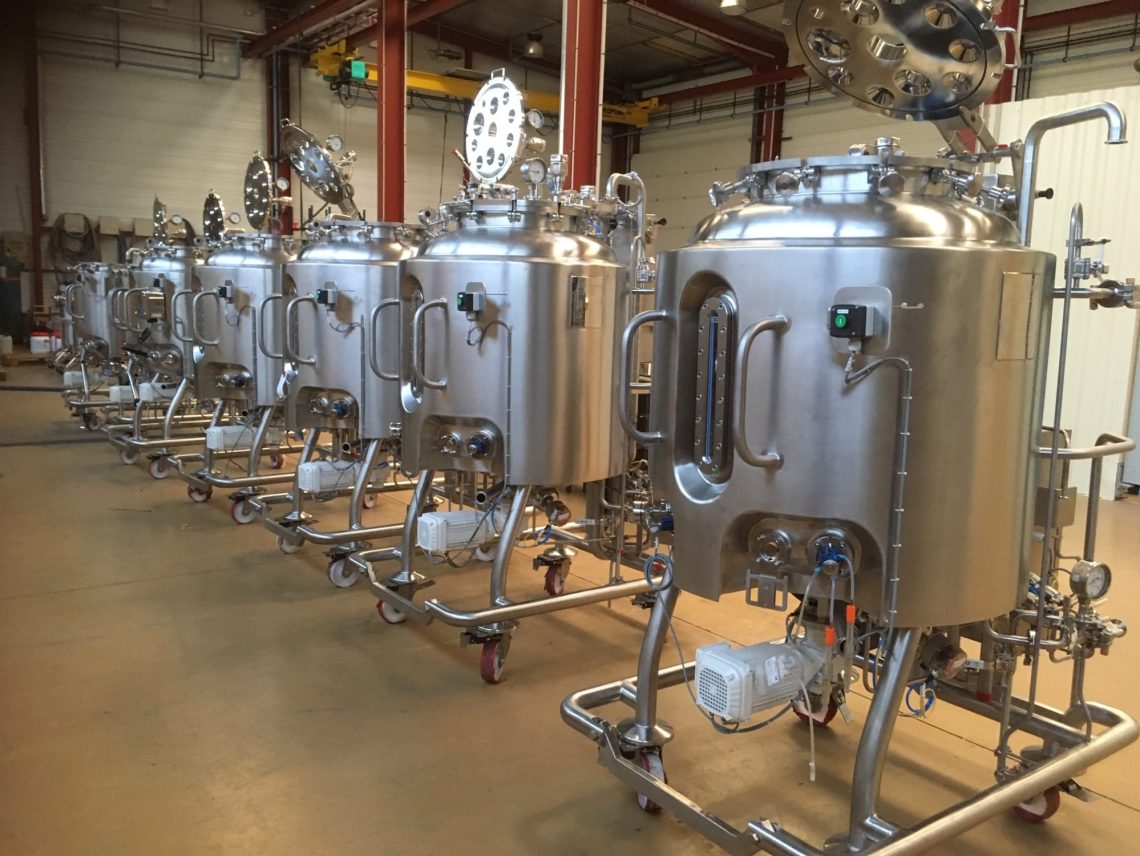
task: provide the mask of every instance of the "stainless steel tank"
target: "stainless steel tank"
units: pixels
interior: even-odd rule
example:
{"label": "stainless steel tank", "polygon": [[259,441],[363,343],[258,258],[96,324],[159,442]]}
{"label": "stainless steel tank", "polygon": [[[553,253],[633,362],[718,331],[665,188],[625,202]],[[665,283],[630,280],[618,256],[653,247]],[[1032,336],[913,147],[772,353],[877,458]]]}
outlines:
{"label": "stainless steel tank", "polygon": [[399,327],[395,303],[399,292],[397,264],[415,252],[402,225],[375,222],[336,220],[310,233],[307,245],[285,266],[284,289],[297,295],[289,304],[285,356],[294,363],[295,375],[287,386],[286,424],[290,428],[358,429],[362,438],[387,439],[398,435],[401,415],[397,377]]}
{"label": "stainless steel tank", "polygon": [[[130,272],[131,290],[124,297],[130,330],[137,333],[147,332],[141,343],[149,349],[148,368],[193,381],[195,374],[195,347],[190,338],[190,317],[193,267],[202,259],[202,252],[192,247],[177,245],[156,245],[147,248]],[[183,292],[186,299],[175,299],[177,292]]]}
{"label": "stainless steel tank", "polygon": [[278,388],[284,364],[283,354],[285,301],[293,295],[284,291],[284,266],[295,257],[280,235],[263,233],[229,235],[224,245],[193,269],[192,295],[187,297],[191,317],[193,337],[202,350],[196,369],[196,388],[200,395],[247,402],[251,407],[271,407],[278,401]]}
{"label": "stainless steel tank", "polygon": [[121,298],[125,290],[126,278],[120,265],[86,263],[76,266],[74,281],[64,288],[64,309],[75,336],[75,345],[87,349],[94,348],[106,358],[119,356],[126,339],[126,332],[115,324],[121,314]]}
{"label": "stainless steel tank", "polygon": [[[661,255],[654,326],[654,380],[651,399],[652,480],[674,508],[676,583],[708,599],[749,586],[750,596],[772,604],[789,592],[802,592],[824,553],[842,554],[855,565],[857,605],[900,626],[962,624],[1007,612],[1020,602],[1030,539],[1032,467],[1041,419],[1042,365],[1038,357],[1047,332],[1055,258],[1020,246],[1015,223],[999,212],[959,198],[947,162],[905,157],[890,147],[875,154],[779,161],[745,168],[735,188],[748,191],[747,203],[723,206],[697,226],[688,246]],[[881,358],[890,362],[849,386],[844,377]],[[853,346],[845,325],[865,322],[868,335]],[[885,577],[894,560],[898,586]]]}
{"label": "stainless steel tank", "polygon": [[578,212],[541,199],[477,198],[463,204],[469,208],[450,211],[456,227],[428,241],[419,255],[403,264],[400,290],[402,323],[401,390],[405,413],[401,463],[409,470],[452,470],[496,474],[512,485],[556,485],[601,480],[624,471],[627,445],[617,417],[614,377],[619,332],[626,319],[626,273],[604,241],[581,233]]}

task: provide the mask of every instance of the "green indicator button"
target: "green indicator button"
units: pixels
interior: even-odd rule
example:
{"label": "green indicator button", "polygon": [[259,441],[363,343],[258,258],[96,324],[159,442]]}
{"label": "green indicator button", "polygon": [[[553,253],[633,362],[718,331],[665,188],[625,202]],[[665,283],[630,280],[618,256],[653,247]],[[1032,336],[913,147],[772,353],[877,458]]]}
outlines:
{"label": "green indicator button", "polygon": [[846,328],[848,321],[848,317],[844,314],[838,314],[835,318],[834,324],[836,328],[841,329]]}

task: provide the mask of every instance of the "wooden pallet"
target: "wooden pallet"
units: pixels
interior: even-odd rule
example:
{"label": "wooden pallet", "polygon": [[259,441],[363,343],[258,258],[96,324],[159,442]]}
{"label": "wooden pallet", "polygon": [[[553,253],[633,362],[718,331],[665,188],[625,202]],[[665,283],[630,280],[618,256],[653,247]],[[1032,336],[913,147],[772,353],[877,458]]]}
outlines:
{"label": "wooden pallet", "polygon": [[28,349],[20,347],[15,347],[12,353],[0,356],[0,365],[8,367],[12,367],[31,364],[44,363],[49,355],[41,354],[32,354]]}

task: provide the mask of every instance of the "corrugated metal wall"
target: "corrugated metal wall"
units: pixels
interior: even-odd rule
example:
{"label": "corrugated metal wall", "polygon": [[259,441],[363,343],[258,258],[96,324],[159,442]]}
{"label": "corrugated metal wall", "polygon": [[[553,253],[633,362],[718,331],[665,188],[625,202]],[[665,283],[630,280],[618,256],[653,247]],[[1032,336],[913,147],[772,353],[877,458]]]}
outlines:
{"label": "corrugated metal wall", "polygon": [[[1033,226],[1033,246],[1055,253],[1058,257],[1058,285],[1063,284],[1062,273],[1070,211],[1074,202],[1083,202],[1086,237],[1112,239],[1102,250],[1112,277],[1140,276],[1140,211],[1135,200],[1140,199],[1140,156],[1135,142],[1125,146],[1104,146],[1105,123],[1101,122],[1056,130],[1045,136],[1039,153],[1039,188],[1054,187],[1054,199],[1037,201]],[[1091,445],[1100,432],[1125,430],[1127,399],[1135,352],[1138,320],[1136,312],[1121,310],[1091,311],[1083,301],[1075,305],[1072,317],[1063,424],[1073,430],[1077,445]],[[1140,85],[1102,91],[1086,92],[1013,103],[990,109],[988,121],[1000,140],[1021,139],[1035,120],[1102,100],[1115,101],[1136,124],[1140,119]],[[1053,329],[1053,358],[1048,390],[1055,390],[1060,310],[1056,305]],[[1102,497],[1111,497],[1118,459],[1106,468]],[[1084,493],[1088,470],[1084,464],[1073,466],[1073,478]],[[1051,419],[1054,398],[1050,395],[1046,404],[1047,421]]]}

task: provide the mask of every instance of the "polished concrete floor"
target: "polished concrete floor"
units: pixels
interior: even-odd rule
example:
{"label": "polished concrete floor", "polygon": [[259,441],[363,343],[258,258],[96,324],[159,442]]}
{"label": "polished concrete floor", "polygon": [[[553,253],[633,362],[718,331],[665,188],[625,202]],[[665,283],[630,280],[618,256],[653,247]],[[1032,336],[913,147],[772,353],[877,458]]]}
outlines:
{"label": "polished concrete floor", "polygon": [[[220,492],[210,504],[192,505],[179,480],[152,481],[141,467],[124,467],[109,446],[82,432],[54,394],[0,391],[0,854],[128,854],[711,853],[716,849],[674,818],[641,814],[631,795],[596,763],[593,745],[560,723],[557,704],[568,691],[631,674],[646,615],[622,602],[527,620],[515,637],[503,685],[492,687],[479,680],[477,650],[461,650],[450,627],[386,626],[366,589],[334,590],[318,548],[283,557],[260,526],[235,527]],[[857,723],[817,734],[819,774],[814,784],[807,777],[807,731],[789,717],[754,735],[715,734],[679,687],[662,695],[662,713],[679,731],[665,754],[670,782],[735,825],[767,815],[816,844],[843,827],[858,728],[868,703],[860,693],[850,703]],[[1037,826],[1003,815],[932,852],[941,854],[1140,853],[1140,749],[1135,745],[1079,778],[1098,798],[1086,804],[1067,797],[1054,820]],[[993,727],[938,704],[926,720],[901,719],[883,793],[884,814],[911,823],[991,783]],[[716,604],[682,598],[675,624],[685,650],[720,639],[745,644],[780,635],[780,618],[734,600]],[[1108,610],[1126,620],[1140,621],[1140,504],[1114,503],[1103,508],[1100,550],[1117,578]],[[1139,713],[1140,638],[1126,637],[1091,668],[1090,697]],[[486,565],[440,574],[433,596],[474,607],[485,597]],[[532,597],[542,588],[524,548],[517,558],[513,588]],[[12,369],[8,384],[57,384],[44,368]],[[1053,666],[1044,685],[1054,699],[1066,689],[1068,667]],[[403,514],[399,499],[385,497],[369,520],[396,520]],[[597,579],[603,568],[579,559],[569,587]],[[331,523],[343,508],[321,513]]]}

